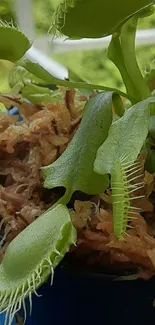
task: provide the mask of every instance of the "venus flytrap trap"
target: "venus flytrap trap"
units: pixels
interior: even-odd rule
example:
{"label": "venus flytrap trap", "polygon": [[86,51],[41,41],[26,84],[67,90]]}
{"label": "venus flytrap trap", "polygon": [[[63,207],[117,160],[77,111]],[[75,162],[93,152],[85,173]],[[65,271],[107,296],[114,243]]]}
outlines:
{"label": "venus flytrap trap", "polygon": [[143,8],[146,8],[155,2],[151,0],[137,0],[127,1],[117,0],[117,2],[114,0],[107,1],[97,0],[61,0],[56,10],[52,25],[53,32],[59,35],[63,34],[71,38],[83,38],[85,37],[94,38],[106,36],[115,32],[126,20],[139,11]]}
{"label": "venus flytrap trap", "polygon": [[51,284],[53,281],[53,276],[54,270],[69,249],[70,245],[74,245],[76,242],[76,232],[71,223],[70,216],[67,208],[62,205],[57,205],[56,207],[47,211],[15,238],[9,246],[6,253],[0,268],[0,308],[1,312],[6,311],[6,324],[11,325],[13,319],[16,312],[20,310],[23,305],[25,313],[25,318],[26,320],[25,298],[28,297],[30,304],[30,312],[32,307],[32,293],[37,294],[36,290],[51,274]]}
{"label": "venus flytrap trap", "polygon": [[[114,165],[111,172],[111,183],[112,193],[113,215],[114,229],[114,233],[119,240],[123,240],[126,233],[127,226],[130,228],[129,223],[135,216],[141,210],[131,205],[131,200],[138,199],[145,196],[138,196],[130,197],[131,194],[133,194],[144,187],[144,182],[137,181],[144,175],[136,174],[140,171],[142,171],[142,167],[140,162],[132,163],[126,161],[128,160],[126,156],[122,156],[117,160],[115,160]],[[137,182],[133,184],[132,183],[135,179]]]}
{"label": "venus flytrap trap", "polygon": [[10,61],[15,63],[16,61],[20,59],[31,46],[31,44],[30,40],[26,37],[24,33],[17,28],[4,22],[0,21],[0,41],[1,39],[0,46],[0,59],[2,59]]}

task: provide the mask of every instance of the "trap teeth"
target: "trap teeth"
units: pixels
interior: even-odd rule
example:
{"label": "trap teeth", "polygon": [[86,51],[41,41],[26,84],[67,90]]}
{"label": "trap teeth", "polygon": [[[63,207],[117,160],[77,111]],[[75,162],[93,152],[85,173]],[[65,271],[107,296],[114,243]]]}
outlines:
{"label": "trap teeth", "polygon": [[142,196],[138,196],[129,198],[130,201],[140,199],[145,197],[145,195],[140,195]]}
{"label": "trap teeth", "polygon": [[130,205],[129,210],[131,209],[132,210],[137,210],[137,212],[143,212],[143,210],[142,209],[138,207],[131,206]]}
{"label": "trap teeth", "polygon": [[[144,187],[144,182],[139,179],[145,176],[139,171],[143,170],[142,164],[138,161],[134,163],[130,162],[126,162],[127,156],[122,156],[121,159],[116,161],[113,169],[111,175],[112,200],[113,206],[114,233],[119,240],[122,240],[124,234],[128,226],[128,222],[134,219],[138,219],[129,215],[135,215],[143,211],[142,209],[135,207],[131,206],[132,201],[141,199],[145,197],[144,195],[136,195],[136,191],[138,191]],[[133,184],[134,180],[136,184]],[[133,197],[132,195],[133,192]]]}
{"label": "trap teeth", "polygon": [[134,168],[132,172],[128,174],[128,171],[126,177],[128,178],[142,170],[142,167],[139,168],[134,170]]}
{"label": "trap teeth", "polygon": [[134,163],[131,162],[127,163],[123,163],[123,166],[125,170],[131,168],[132,167],[136,167],[141,166],[141,163],[140,162],[136,162]]}
{"label": "trap teeth", "polygon": [[138,175],[134,177],[131,179],[127,180],[127,181],[129,184],[133,181],[139,178],[144,176],[145,175],[141,174],[139,175]]}
{"label": "trap teeth", "polygon": [[143,184],[142,186],[140,186],[137,188],[135,188],[129,191],[129,194],[133,193],[143,188],[144,188]]}

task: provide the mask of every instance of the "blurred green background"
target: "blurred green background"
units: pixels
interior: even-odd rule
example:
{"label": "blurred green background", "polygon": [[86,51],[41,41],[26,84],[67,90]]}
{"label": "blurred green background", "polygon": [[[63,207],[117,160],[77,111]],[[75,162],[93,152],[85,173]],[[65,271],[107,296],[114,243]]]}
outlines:
{"label": "blurred green background", "polygon": [[[122,81],[118,71],[113,64],[113,63],[108,60],[106,56],[106,50],[102,49],[96,49],[98,50],[75,51],[64,53],[51,54],[54,59],[68,67],[80,76],[94,83],[107,85],[123,89]],[[52,17],[53,12],[56,5],[59,0],[33,0],[34,10],[34,14],[36,26],[36,33],[40,35],[41,34],[47,34],[49,29]],[[152,68],[155,68],[155,45],[151,46],[145,46],[137,47],[137,56],[142,72],[144,73]],[[14,21],[16,20],[12,5],[14,0],[0,0],[0,19],[8,21],[12,20]],[[155,14],[150,17],[140,20],[139,24],[139,28],[155,28]]]}

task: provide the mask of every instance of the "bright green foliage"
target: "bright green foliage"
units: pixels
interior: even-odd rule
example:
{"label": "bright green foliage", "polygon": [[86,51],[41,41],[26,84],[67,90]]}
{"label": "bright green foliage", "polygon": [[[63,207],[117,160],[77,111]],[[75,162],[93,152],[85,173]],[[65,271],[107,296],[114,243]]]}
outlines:
{"label": "bright green foliage", "polygon": [[48,88],[35,85],[31,83],[29,84],[28,84],[24,87],[23,88],[21,92],[23,97],[27,98],[27,99],[36,104],[45,104],[43,105],[50,103],[56,103],[62,100],[62,95],[61,97],[60,91],[53,91]]}
{"label": "bright green foliage", "polygon": [[28,83],[35,82],[37,78],[35,77],[22,67],[16,65],[10,70],[8,78],[9,84],[13,93],[19,93],[24,86]]}
{"label": "bright green foliage", "polygon": [[42,168],[43,175],[45,180],[44,185],[47,188],[51,188],[63,186],[66,190],[67,200],[69,200],[74,191],[79,190],[89,194],[93,194],[102,193],[108,184],[108,180],[107,176],[100,176],[93,171],[93,166],[97,150],[107,137],[112,120],[112,105],[116,95],[111,92],[107,92],[98,94],[91,99],[89,101],[85,106],[83,118],[79,128],[72,140],[63,154],[52,164],[46,167]]}
{"label": "bright green foliage", "polygon": [[[125,66],[128,74],[134,87],[134,92],[137,93],[137,102],[140,101],[144,100],[146,98],[150,97],[151,95],[149,88],[146,82],[143,77],[138,65],[137,59],[136,57],[135,44],[137,25],[138,19],[138,15],[135,15],[135,16],[128,20],[124,25],[121,30],[120,38],[122,53],[124,61]],[[124,82],[126,82],[126,78],[124,78]]]}
{"label": "bright green foliage", "polygon": [[9,60],[7,61],[15,62],[20,59],[22,58],[25,53],[31,46],[31,44],[28,38],[18,29],[14,27],[1,22],[0,25],[0,59]]}
{"label": "bright green foliage", "polygon": [[24,299],[29,295],[30,305],[31,308],[31,296],[36,290],[48,277],[51,273],[53,279],[53,273],[54,269],[62,259],[67,251],[69,250],[70,245],[75,244],[76,240],[76,232],[72,225],[70,218],[70,215],[66,207],[62,205],[58,205],[54,208],[48,210],[43,214],[34,222],[30,225],[14,239],[8,247],[1,265],[0,266],[0,311],[7,310],[7,316],[9,319],[9,325],[10,325],[16,311],[21,308],[22,304],[25,310],[25,304]]}
{"label": "bright green foliage", "polygon": [[[78,51],[73,50],[68,52],[62,53],[55,53],[53,58],[62,64],[66,65],[72,70],[82,77],[84,79],[90,82],[102,85],[109,86],[116,88],[123,91],[124,89],[124,85],[120,75],[119,71],[111,61],[107,57],[107,51],[103,48],[101,49],[86,50],[84,51],[79,49]],[[154,55],[155,57],[155,46],[149,46],[142,47],[144,46],[136,47],[136,52],[137,60],[139,64],[141,71],[144,74],[152,68],[155,69]],[[155,83],[152,82],[152,90],[155,89]]]}
{"label": "bright green foliage", "polygon": [[61,33],[65,34],[71,38],[79,38],[88,37],[92,38],[105,36],[114,33],[118,28],[121,25],[130,17],[137,12],[146,7],[150,5],[154,4],[155,0],[125,0],[108,0],[61,0],[56,10],[53,25],[53,29],[57,29]]}
{"label": "bright green foliage", "polygon": [[[131,94],[134,99],[135,103],[138,96],[137,90],[134,86],[131,78],[128,72],[124,60],[125,62],[121,46],[120,37],[121,36],[117,33],[114,33],[112,37],[108,49],[107,55],[109,59],[113,62],[120,72],[121,75],[125,85],[127,92],[127,93]],[[129,53],[128,49],[126,49],[128,52]]]}
{"label": "bright green foliage", "polygon": [[125,97],[127,97],[128,96],[124,93],[120,91],[110,87],[108,87],[97,85],[87,83],[83,82],[71,82],[66,80],[62,80],[54,77],[49,73],[41,66],[38,64],[34,63],[29,60],[25,60],[20,62],[20,65],[23,67],[32,74],[38,78],[39,78],[49,83],[54,84],[60,86],[71,88],[86,89],[92,90],[96,89],[97,90],[116,91],[121,95]]}
{"label": "bright green foliage", "polygon": [[10,91],[10,87],[8,78],[10,70],[11,70],[14,65],[14,64],[8,61],[2,60],[0,60],[0,92],[3,93],[9,93]]}
{"label": "bright green foliage", "polygon": [[149,98],[145,100],[136,104],[132,107],[127,110],[123,117],[118,120],[114,123],[112,125],[109,131],[109,134],[106,140],[98,150],[97,155],[94,166],[95,171],[100,174],[107,174],[107,173],[111,174],[115,161],[120,158],[124,155],[128,156],[128,160],[131,162],[135,161],[141,149],[148,134],[149,126],[149,119],[150,115],[149,104],[151,101],[154,102],[154,99]]}

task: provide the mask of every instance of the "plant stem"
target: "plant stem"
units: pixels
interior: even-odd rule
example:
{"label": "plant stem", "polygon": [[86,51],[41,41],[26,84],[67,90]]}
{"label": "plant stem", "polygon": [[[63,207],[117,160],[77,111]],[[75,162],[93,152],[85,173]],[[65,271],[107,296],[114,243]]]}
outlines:
{"label": "plant stem", "polygon": [[107,55],[109,59],[113,62],[118,69],[121,75],[126,88],[127,93],[131,98],[132,96],[132,104],[136,103],[137,101],[137,92],[131,78],[130,77],[127,70],[125,65],[120,42],[119,35],[119,33],[114,33],[116,34],[113,34],[111,41],[108,48],[108,52]]}
{"label": "plant stem", "polygon": [[132,97],[125,93],[121,91],[116,88],[105,86],[100,85],[92,84],[81,82],[75,82],[64,80],[57,79],[55,78],[53,82],[55,81],[55,85],[56,84],[59,86],[71,88],[84,89],[93,90],[97,89],[95,90],[109,91],[113,91],[120,94],[120,96],[124,97],[132,101],[133,99]]}
{"label": "plant stem", "polygon": [[72,191],[70,191],[66,189],[66,191],[64,195],[60,198],[56,204],[60,204],[67,205],[67,204],[70,200],[72,195]]}
{"label": "plant stem", "polygon": [[120,39],[122,52],[125,66],[130,77],[134,85],[137,92],[137,99],[142,100],[147,98],[151,96],[151,94],[149,88],[144,79],[139,68],[136,58],[135,49],[135,40],[138,17],[139,16],[133,16],[131,19],[126,22],[122,28]]}

